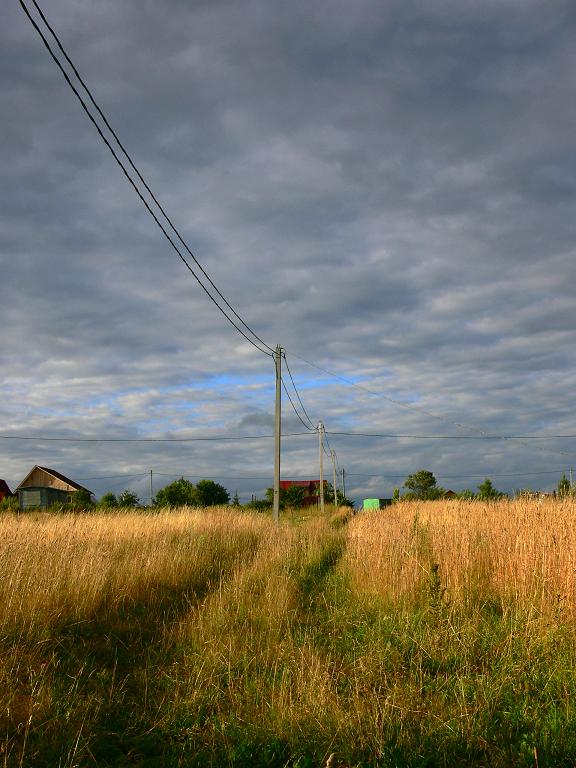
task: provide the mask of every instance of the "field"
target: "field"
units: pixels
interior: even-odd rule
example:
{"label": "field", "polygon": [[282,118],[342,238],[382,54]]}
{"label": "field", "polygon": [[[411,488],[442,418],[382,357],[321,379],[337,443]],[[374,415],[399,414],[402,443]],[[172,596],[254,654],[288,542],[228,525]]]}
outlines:
{"label": "field", "polygon": [[156,514],[120,513],[0,516],[0,765],[72,768],[76,766],[491,766],[574,766],[576,758],[576,502],[549,499],[491,503],[451,501],[400,504],[378,512],[284,521],[277,527],[267,517],[216,509],[184,509]]}

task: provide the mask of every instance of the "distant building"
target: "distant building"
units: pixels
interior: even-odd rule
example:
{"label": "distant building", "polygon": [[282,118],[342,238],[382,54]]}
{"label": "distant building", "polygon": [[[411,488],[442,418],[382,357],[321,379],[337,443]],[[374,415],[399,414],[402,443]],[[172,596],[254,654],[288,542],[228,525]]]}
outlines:
{"label": "distant building", "polygon": [[380,509],[384,507],[392,505],[392,498],[374,498],[370,499],[363,499],[363,510],[369,510]]}
{"label": "distant building", "polygon": [[21,511],[31,508],[38,508],[45,509],[55,503],[62,503],[71,502],[75,493],[80,490],[85,491],[91,495],[90,491],[77,483],[54,470],[36,465],[28,474],[16,489],[19,500],[19,507]]}
{"label": "distant building", "polygon": [[305,489],[305,495],[303,501],[303,506],[311,506],[319,503],[320,481],[319,479],[315,480],[280,480],[280,489],[286,490],[291,487],[300,487]]}
{"label": "distant building", "polygon": [[12,497],[14,495],[10,490],[5,480],[0,479],[0,501],[6,498]]}

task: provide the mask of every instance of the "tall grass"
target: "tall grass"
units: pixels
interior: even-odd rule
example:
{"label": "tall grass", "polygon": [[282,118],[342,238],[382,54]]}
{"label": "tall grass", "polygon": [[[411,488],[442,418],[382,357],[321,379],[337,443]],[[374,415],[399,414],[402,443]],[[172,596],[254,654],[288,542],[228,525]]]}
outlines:
{"label": "tall grass", "polygon": [[169,626],[254,556],[266,524],[259,518],[234,515],[222,509],[211,512],[192,510],[151,515],[128,513],[85,515],[39,515],[5,516],[0,521],[0,578],[4,587],[0,610],[0,731],[5,737],[0,752],[6,765],[54,765],[115,764],[134,748],[140,737],[127,737],[127,748],[119,745],[132,730],[147,733],[161,701],[148,697],[149,686],[171,654],[164,637]]}
{"label": "tall grass", "polygon": [[348,520],[344,514],[275,525],[267,518],[221,510],[183,510],[155,515],[123,514],[0,517],[0,577],[5,586],[0,612],[0,756],[5,766],[310,766],[567,766],[576,763],[576,640],[574,606],[575,505],[569,501],[524,501],[489,504],[454,501],[403,504]]}
{"label": "tall grass", "polygon": [[576,534],[574,501],[549,499],[539,501],[518,499],[488,503],[460,501],[433,503],[404,503],[391,508],[384,518],[380,515],[360,515],[351,527],[348,559],[356,587],[394,601],[413,603],[419,590],[430,581],[432,565],[441,581],[446,601],[455,606],[472,608],[479,603],[488,604],[499,610],[532,611],[535,616],[556,615],[559,609],[573,616],[576,605],[570,598],[576,594]]}

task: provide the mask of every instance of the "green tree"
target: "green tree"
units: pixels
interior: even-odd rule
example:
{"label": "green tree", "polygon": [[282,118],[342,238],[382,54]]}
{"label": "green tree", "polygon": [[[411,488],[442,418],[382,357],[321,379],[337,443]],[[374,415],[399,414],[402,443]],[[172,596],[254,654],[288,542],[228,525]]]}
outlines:
{"label": "green tree", "polygon": [[[337,488],[337,492],[336,497],[338,506],[347,506],[353,508],[355,502],[345,497],[341,490]],[[324,495],[325,503],[334,504],[334,493],[332,484],[326,481],[325,482],[325,488]]]}
{"label": "green tree", "polygon": [[[306,488],[304,487],[291,485],[287,488],[280,488],[279,499],[279,506],[281,510],[287,507],[301,508],[306,494]],[[266,489],[265,494],[265,500],[269,505],[273,505],[274,495],[274,489],[272,487]]]}
{"label": "green tree", "polygon": [[565,498],[571,495],[571,485],[569,480],[564,472],[557,486],[557,496],[560,498]]}
{"label": "green tree", "polygon": [[269,512],[272,506],[271,502],[265,499],[258,499],[254,498],[244,506],[246,507],[244,508],[258,512]]}
{"label": "green tree", "polygon": [[99,506],[103,507],[108,508],[114,507],[118,505],[118,501],[114,493],[108,492],[102,496],[99,502]]}
{"label": "green tree", "polygon": [[306,488],[293,485],[284,490],[283,498],[284,505],[298,509],[300,509],[303,505],[306,494]]}
{"label": "green tree", "polygon": [[180,479],[174,481],[158,491],[156,495],[155,504],[161,506],[176,506],[197,505],[196,489],[193,483],[181,477]]}
{"label": "green tree", "polygon": [[433,473],[427,470],[420,470],[413,474],[409,475],[404,483],[404,487],[408,488],[409,492],[404,498],[417,499],[437,499],[443,494],[444,490],[437,486],[437,482]]}
{"label": "green tree", "polygon": [[140,500],[138,496],[135,492],[126,489],[119,495],[118,500],[118,505],[122,507],[135,507],[140,504]]}
{"label": "green tree", "polygon": [[[265,492],[265,500],[268,505],[273,505],[274,497],[274,491],[273,487],[268,487]],[[284,508],[286,504],[286,488],[280,488],[279,497],[279,505],[280,509]]]}
{"label": "green tree", "polygon": [[92,497],[90,492],[87,489],[81,488],[74,493],[72,498],[73,506],[79,509],[86,509],[93,505]]}
{"label": "green tree", "polygon": [[480,500],[496,500],[500,498],[504,495],[495,488],[492,483],[490,479],[486,478],[481,484],[477,486],[478,490],[477,498]]}
{"label": "green tree", "polygon": [[472,500],[477,497],[476,496],[474,492],[469,489],[465,489],[460,492],[456,495],[459,499],[468,500]]}
{"label": "green tree", "polygon": [[198,482],[195,489],[196,503],[200,506],[211,506],[228,504],[230,499],[228,491],[221,485],[211,480],[203,479]]}
{"label": "green tree", "polygon": [[231,503],[233,507],[237,507],[241,506],[240,500],[239,497],[237,489],[236,491],[233,498]]}
{"label": "green tree", "polygon": [[18,511],[19,505],[18,495],[14,495],[12,496],[7,496],[0,501],[0,512],[5,511]]}

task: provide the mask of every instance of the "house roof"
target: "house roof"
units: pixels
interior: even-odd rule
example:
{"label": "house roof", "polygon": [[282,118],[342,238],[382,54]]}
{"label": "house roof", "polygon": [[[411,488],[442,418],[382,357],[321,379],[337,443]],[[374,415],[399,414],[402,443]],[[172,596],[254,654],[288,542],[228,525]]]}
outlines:
{"label": "house roof", "polygon": [[0,493],[4,494],[5,495],[12,495],[12,493],[10,489],[5,480],[1,479],[0,480]]}
{"label": "house roof", "polygon": [[35,465],[31,471],[27,475],[22,482],[18,486],[16,490],[31,486],[27,486],[27,481],[36,470],[41,470],[54,478],[70,486],[74,490],[85,490],[91,493],[88,489],[60,473],[52,469],[38,465]]}
{"label": "house roof", "polygon": [[307,488],[311,486],[320,486],[320,479],[314,480],[280,480],[280,487],[285,489],[294,486],[299,487],[303,487]]}

